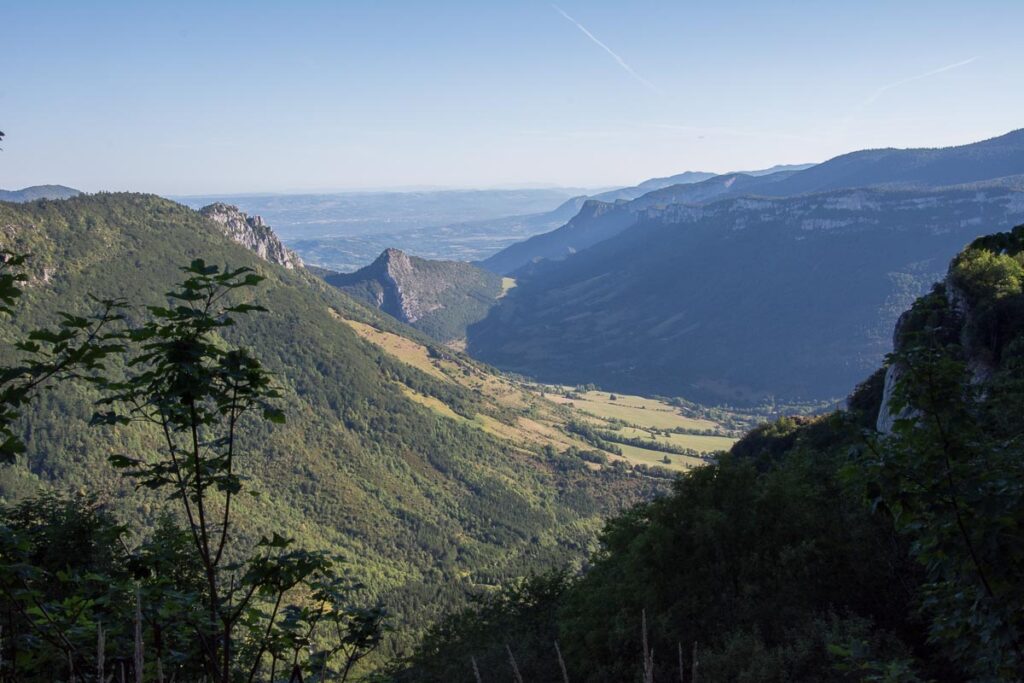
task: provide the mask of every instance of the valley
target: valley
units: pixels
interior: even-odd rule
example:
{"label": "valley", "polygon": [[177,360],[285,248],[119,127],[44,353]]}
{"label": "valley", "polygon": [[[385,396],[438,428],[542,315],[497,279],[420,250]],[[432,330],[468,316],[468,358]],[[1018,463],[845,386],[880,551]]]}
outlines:
{"label": "valley", "polygon": [[[338,319],[359,335],[396,359],[429,374],[437,379],[472,391],[490,410],[470,418],[459,414],[442,400],[419,393],[412,387],[403,385],[402,389],[410,400],[427,407],[440,416],[478,429],[517,448],[525,448],[528,452],[546,448],[562,452],[592,454],[581,456],[592,469],[640,465],[653,468],[654,475],[663,470],[684,471],[704,464],[716,453],[728,450],[741,432],[708,419],[697,419],[685,416],[680,409],[662,400],[617,394],[613,401],[607,392],[589,391],[580,392],[570,387],[541,385],[498,374],[457,351],[433,349],[415,341],[339,315]],[[607,439],[589,441],[572,429],[578,423],[609,434]],[[614,439],[648,442],[650,447],[618,442]],[[744,416],[742,424],[756,424],[757,418]]]}
{"label": "valley", "polygon": [[706,402],[750,406],[766,401],[838,401],[891,350],[890,331],[905,308],[941,277],[948,262],[964,245],[989,229],[1006,230],[1024,220],[1024,131],[1017,130],[989,140],[942,149],[868,150],[843,155],[808,168],[759,175],[729,174],[654,190],[631,200],[607,202],[591,198],[566,225],[509,247],[481,263],[484,268],[516,277],[518,286],[466,331],[468,353],[505,370],[556,383],[594,382],[611,391],[686,397]]}
{"label": "valley", "polygon": [[1024,683],[1024,140],[1020,1],[815,3],[425,2],[183,3],[110,1],[102,3],[8,3],[0,20],[0,582],[0,683]]}
{"label": "valley", "polygon": [[[730,472],[736,458],[766,458],[756,466],[772,473],[771,451],[791,448],[790,435],[825,429],[824,444],[848,438],[835,420],[874,424],[880,375],[859,386],[892,348],[891,329],[909,305],[941,277],[945,261],[981,230],[1004,228],[1024,218],[1021,180],[1015,175],[950,186],[871,185],[788,196],[745,195],[798,184],[803,174],[815,172],[809,183],[841,182],[813,167],[743,175],[682,174],[570,201],[527,219],[531,236],[484,260],[429,259],[387,246],[368,264],[346,274],[307,261],[270,221],[219,201],[193,209],[152,195],[99,193],[39,199],[53,188],[26,188],[19,203],[0,203],[1,248],[28,254],[24,313],[5,334],[11,340],[60,319],[63,306],[86,311],[90,295],[135,301],[129,321],[159,310],[183,256],[245,266],[257,275],[259,311],[218,333],[218,344],[243,344],[273,374],[283,422],[266,426],[241,422],[238,438],[251,452],[244,486],[258,496],[236,502],[230,554],[284,532],[313,551],[333,554],[358,586],[349,598],[376,605],[400,625],[359,668],[364,674],[419,660],[394,680],[432,680],[426,672],[446,665],[422,650],[444,625],[546,572],[586,573],[614,540],[609,534],[636,510],[666,504],[709,473]],[[68,382],[25,411],[18,428],[32,455],[0,471],[0,497],[10,507],[55,490],[101,491],[111,514],[137,520],[136,538],[152,537],[168,508],[144,488],[130,488],[107,463],[123,462],[119,451],[160,449],[154,426],[129,422],[106,434],[87,425],[96,390]],[[1000,171],[1024,166],[1018,133],[981,147]],[[13,368],[20,347],[10,347],[0,360]],[[393,235],[377,227],[366,230],[385,241]],[[490,231],[509,222],[482,218]],[[115,377],[131,367],[115,363]]]}

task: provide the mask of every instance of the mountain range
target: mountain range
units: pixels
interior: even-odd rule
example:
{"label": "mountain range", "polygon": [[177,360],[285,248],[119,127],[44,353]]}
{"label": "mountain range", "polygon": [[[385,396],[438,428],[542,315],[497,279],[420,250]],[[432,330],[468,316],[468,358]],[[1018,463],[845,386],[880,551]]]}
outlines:
{"label": "mountain range", "polygon": [[633,224],[637,211],[648,207],[681,202],[696,203],[711,200],[749,186],[765,186],[777,182],[810,165],[793,167],[780,166],[762,171],[721,175],[705,173],[686,173],[666,178],[649,180],[635,187],[578,198],[578,212],[560,228],[536,235],[502,250],[479,263],[481,267],[503,274],[512,274],[523,267],[541,260],[558,260],[611,237]]}
{"label": "mountain range", "polygon": [[195,209],[217,202],[234,205],[251,215],[261,215],[306,262],[336,271],[351,272],[371,263],[384,249],[394,247],[429,259],[473,261],[531,235],[556,228],[573,216],[580,205],[572,200],[584,191],[578,188],[529,188],[525,189],[385,191],[285,194],[252,194],[182,197],[176,199]]}
{"label": "mountain range", "polygon": [[844,155],[806,169],[758,176],[732,174],[655,190],[630,201],[584,203],[578,215],[561,228],[513,246],[480,264],[496,272],[516,275],[518,286],[467,333],[470,353],[502,368],[557,382],[593,381],[608,389],[744,403],[771,397],[822,399],[841,396],[890,349],[887,333],[899,312],[944,272],[948,260],[984,229],[1005,229],[1024,220],[1024,198],[1020,174],[1024,174],[1024,130],[982,142],[944,149],[872,150]]}
{"label": "mountain range", "polygon": [[[250,214],[263,216],[306,262],[338,272],[352,272],[369,264],[387,248],[395,248],[419,257],[440,260],[478,261],[524,239],[556,229],[576,215],[587,198],[602,201],[630,200],[661,188],[714,178],[714,173],[689,171],[671,176],[648,179],[636,185],[604,190],[586,190],[563,187],[478,190],[434,190],[280,194],[254,194],[180,197],[175,199],[198,210],[214,201],[239,207]],[[807,164],[749,172],[753,175],[805,168]]]}

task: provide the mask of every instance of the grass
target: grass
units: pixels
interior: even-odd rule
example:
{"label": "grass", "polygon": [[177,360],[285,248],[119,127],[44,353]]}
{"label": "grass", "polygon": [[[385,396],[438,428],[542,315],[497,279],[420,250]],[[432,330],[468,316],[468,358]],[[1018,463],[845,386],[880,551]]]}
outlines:
{"label": "grass", "polygon": [[411,400],[430,409],[441,416],[460,422],[471,422],[470,420],[458,414],[443,402],[434,397],[424,395],[403,386],[402,389],[404,394]]}
{"label": "grass", "polygon": [[660,432],[656,434],[641,428],[631,427],[625,427],[618,432],[625,437],[645,439],[683,448],[689,448],[704,453],[727,450],[738,440],[732,437],[671,433],[667,435]]}
{"label": "grass", "polygon": [[[368,324],[336,316],[364,339],[397,359],[444,381],[457,384],[473,391],[481,398],[481,405],[492,407],[487,414],[479,413],[471,420],[458,414],[441,400],[403,387],[403,392],[410,400],[429,408],[439,416],[476,427],[506,442],[515,449],[527,452],[550,446],[561,452],[571,447],[587,451],[595,448],[567,430],[569,421],[589,422],[603,429],[617,430],[624,437],[652,440],[705,453],[728,449],[736,440],[730,437],[672,433],[664,434],[663,429],[718,430],[722,426],[711,420],[687,417],[677,408],[663,401],[639,396],[618,394],[612,401],[608,392],[590,391],[571,399],[564,397],[571,389],[565,387],[529,385],[503,376],[457,352],[442,358],[432,356],[426,347],[413,340],[380,330]],[[632,465],[653,465],[676,471],[684,471],[705,463],[701,458],[667,453],[670,463],[663,463],[666,453],[619,443],[623,456],[607,453],[611,461],[624,460]]]}
{"label": "grass", "polygon": [[[561,451],[573,446],[583,450],[591,448],[588,444],[564,429],[567,418],[559,406],[539,396],[525,386],[495,374],[464,356],[453,354],[445,358],[432,357],[425,346],[407,338],[383,331],[364,323],[336,316],[355,331],[361,338],[374,344],[390,355],[439,379],[459,385],[478,393],[483,405],[492,407],[494,415],[478,414],[471,421],[461,416],[437,398],[425,396],[407,387],[402,388],[409,399],[427,407],[439,415],[478,427],[518,449],[537,449],[549,445]],[[501,420],[494,416],[498,414],[507,415],[511,411],[513,415]]]}
{"label": "grass", "polygon": [[510,290],[517,286],[517,283],[515,279],[510,277],[502,277],[501,290],[497,298],[502,298],[507,295]]}
{"label": "grass", "polygon": [[580,394],[580,399],[557,398],[559,402],[568,403],[581,410],[603,419],[619,420],[633,425],[663,429],[679,428],[701,430],[719,428],[718,424],[709,420],[686,417],[671,405],[659,400],[632,395],[616,394],[616,400],[611,400],[608,392],[590,391]]}
{"label": "grass", "polygon": [[[653,465],[676,471],[684,471],[705,464],[702,459],[683,455],[669,454],[628,445],[620,444],[623,456],[631,464]],[[666,454],[670,458],[670,463],[663,463]]]}
{"label": "grass", "polygon": [[364,323],[345,318],[340,318],[347,324],[361,337],[374,344],[398,359],[439,379],[447,380],[446,376],[439,368],[435,360],[431,358],[426,347],[410,339],[383,331]]}

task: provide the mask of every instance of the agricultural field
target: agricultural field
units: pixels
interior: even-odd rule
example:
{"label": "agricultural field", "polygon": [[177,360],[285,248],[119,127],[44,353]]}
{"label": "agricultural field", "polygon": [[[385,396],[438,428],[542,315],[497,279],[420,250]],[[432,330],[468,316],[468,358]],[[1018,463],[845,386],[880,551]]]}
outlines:
{"label": "agricultural field", "polygon": [[616,420],[641,427],[647,427],[662,430],[671,430],[677,428],[692,430],[716,430],[720,428],[718,424],[709,420],[686,417],[677,409],[665,402],[659,400],[637,396],[596,391],[580,392],[565,392],[573,397],[559,396],[555,400],[567,404],[596,417],[608,420]]}
{"label": "agricultural field", "polygon": [[[657,467],[679,472],[704,464],[704,455],[728,449],[735,441],[717,421],[685,416],[680,409],[664,401],[638,396],[595,391],[577,392],[571,388],[527,383],[501,375],[469,358],[450,346],[441,353],[415,341],[360,322],[338,316],[339,321],[350,326],[359,336],[393,357],[434,377],[472,391],[491,409],[470,419],[458,413],[438,398],[423,395],[409,387],[402,387],[407,398],[431,409],[440,417],[472,425],[524,451],[536,451],[547,446],[564,453],[567,449],[602,452],[611,464],[622,462],[630,466],[639,465]],[[615,445],[601,448],[568,428],[572,423],[585,424],[606,434],[664,445],[669,450],[689,450],[685,455],[607,439]]]}
{"label": "agricultural field", "polygon": [[695,434],[667,433],[662,431],[631,427],[625,427],[618,431],[624,436],[630,438],[637,438],[654,441],[676,447],[691,449],[704,453],[728,450],[735,442],[737,438],[726,436]]}
{"label": "agricultural field", "polygon": [[[624,459],[631,464],[640,464],[650,466],[656,466],[675,471],[684,471],[705,464],[705,461],[701,458],[652,450],[626,444],[617,444],[622,451]],[[670,459],[668,463],[664,462],[666,457]]]}

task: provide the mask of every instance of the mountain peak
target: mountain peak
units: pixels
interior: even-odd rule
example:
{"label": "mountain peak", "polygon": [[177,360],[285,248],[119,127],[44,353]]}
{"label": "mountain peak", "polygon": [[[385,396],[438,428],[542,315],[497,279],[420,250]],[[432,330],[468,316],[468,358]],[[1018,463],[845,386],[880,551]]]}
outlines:
{"label": "mountain peak", "polygon": [[401,261],[409,262],[410,258],[408,254],[399,249],[393,247],[389,247],[382,252],[376,261],[380,262]]}
{"label": "mountain peak", "polygon": [[291,269],[303,267],[303,262],[299,256],[285,247],[271,227],[258,215],[250,216],[243,212],[236,206],[220,202],[216,202],[200,209],[200,214],[218,224],[229,238],[251,250],[266,261]]}
{"label": "mountain peak", "polygon": [[441,341],[450,341],[465,336],[467,326],[480,320],[502,292],[502,278],[468,263],[452,261],[437,261],[414,257],[394,247],[383,251],[373,263],[353,273],[328,275],[325,279],[328,283]]}

